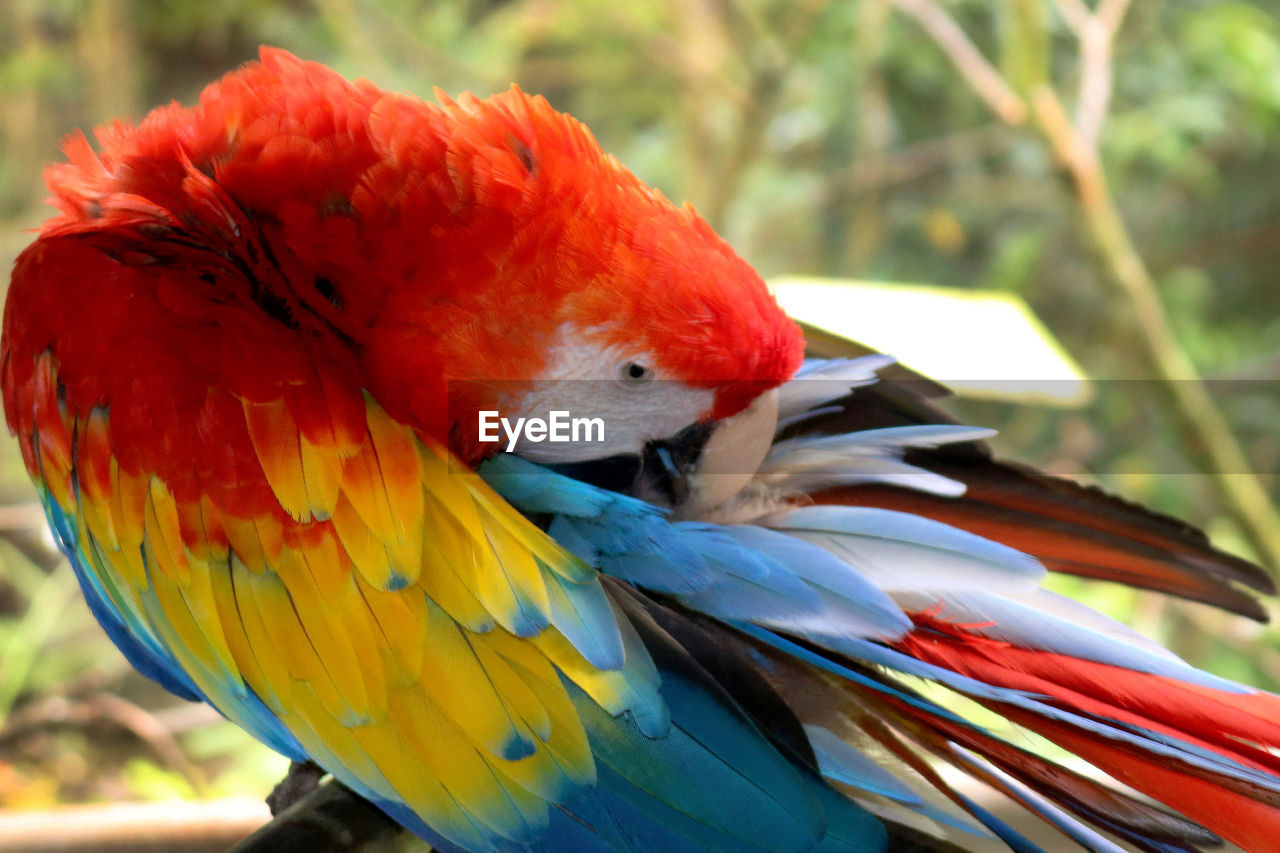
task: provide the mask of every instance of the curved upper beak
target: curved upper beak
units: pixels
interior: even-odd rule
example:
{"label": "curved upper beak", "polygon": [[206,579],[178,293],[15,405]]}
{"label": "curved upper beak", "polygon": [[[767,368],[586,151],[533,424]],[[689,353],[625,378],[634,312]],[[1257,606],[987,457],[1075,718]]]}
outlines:
{"label": "curved upper beak", "polygon": [[639,454],[625,454],[550,466],[561,473],[616,491],[629,493],[656,504],[669,507],[680,517],[696,517],[724,504],[741,490],[753,477],[766,457],[775,435],[778,417],[778,391],[773,389],[762,394],[746,409],[736,415],[718,422],[700,422],[689,426],[670,438],[650,441]]}
{"label": "curved upper beak", "polygon": [[686,516],[701,514],[720,506],[742,490],[755,474],[764,460],[774,440],[778,420],[779,398],[777,389],[772,389],[758,396],[747,409],[718,423],[704,444],[698,463],[688,477],[688,495],[679,507],[680,514]]}

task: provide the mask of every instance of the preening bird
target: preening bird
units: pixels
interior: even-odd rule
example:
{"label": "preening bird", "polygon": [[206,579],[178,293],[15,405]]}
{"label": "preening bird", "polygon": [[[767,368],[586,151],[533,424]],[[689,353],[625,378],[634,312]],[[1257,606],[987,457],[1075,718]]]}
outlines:
{"label": "preening bird", "polygon": [[[65,142],[66,161],[46,170],[56,214],[17,260],[5,309],[1,376],[6,416],[54,531],[99,622],[136,668],[180,696],[207,703],[284,756],[314,762],[440,851],[869,851],[900,843],[965,846],[982,837],[1036,849],[947,779],[946,764],[991,785],[1088,850],[1184,851],[1229,841],[1253,851],[1280,851],[1280,698],[1199,671],[1135,632],[1041,586],[1047,570],[1117,581],[1263,618],[1251,591],[1274,591],[1263,570],[1214,548],[1198,530],[1101,493],[992,457],[985,430],[955,424],[933,406],[930,389],[883,356],[805,361],[803,339],[753,270],[688,207],[676,207],[605,154],[582,124],[520,91],[426,103],[267,48],[259,60],[209,86],[194,107],[160,107],[135,126],[119,123]],[[1126,787],[1113,787],[1062,767],[937,703],[922,678],[970,699],[1080,756]],[[604,432],[548,441],[553,411],[602,422]],[[510,454],[479,427],[494,414],[526,425]]]}

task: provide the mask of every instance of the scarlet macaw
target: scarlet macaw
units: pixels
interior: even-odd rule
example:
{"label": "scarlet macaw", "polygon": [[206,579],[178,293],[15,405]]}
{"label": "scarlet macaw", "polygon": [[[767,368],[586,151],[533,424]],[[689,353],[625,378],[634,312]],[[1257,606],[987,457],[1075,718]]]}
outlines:
{"label": "scarlet macaw", "polygon": [[[135,667],[180,696],[204,701],[289,758],[312,760],[440,850],[880,850],[893,838],[998,836],[1020,851],[1032,845],[944,779],[932,762],[948,763],[996,787],[1090,850],[1118,849],[1091,826],[1148,851],[1188,850],[1223,837],[1255,851],[1280,850],[1280,700],[1194,669],[1133,631],[1039,586],[1048,569],[1131,583],[1261,617],[1262,609],[1239,585],[1273,591],[1261,569],[1213,548],[1198,531],[1116,499],[991,457],[986,431],[950,423],[885,357],[803,362],[803,338],[754,273],[689,207],[677,208],[602,152],[583,125],[520,92],[428,104],[265,48],[260,59],[207,88],[196,107],[160,107],[139,124],[99,129],[99,154],[78,134],[46,176],[59,212],[17,261],[4,315],[2,383],[6,414],[57,537],[98,620]],[[933,702],[907,676],[933,680],[1051,739],[1178,814],[1069,771]],[[530,418],[553,410],[603,419],[604,440],[520,443],[512,455],[481,439],[485,413]]]}

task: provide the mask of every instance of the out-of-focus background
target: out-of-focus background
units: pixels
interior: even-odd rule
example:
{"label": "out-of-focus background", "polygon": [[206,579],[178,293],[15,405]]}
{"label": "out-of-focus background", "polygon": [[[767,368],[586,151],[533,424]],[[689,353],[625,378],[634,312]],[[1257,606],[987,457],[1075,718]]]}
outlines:
{"label": "out-of-focus background", "polygon": [[[1106,487],[1202,526],[1225,549],[1280,564],[1276,503],[1280,437],[1280,4],[1205,0],[1131,4],[1115,0],[476,0],[226,0],[217,4],[176,0],[8,0],[0,5],[0,258],[6,270],[45,215],[40,171],[70,129],[141,117],[154,104],[194,100],[203,84],[251,58],[267,42],[399,91],[491,94],[515,82],[586,121],[606,148],[673,199],[689,201],[767,277],[795,275],[924,286],[911,301],[885,301],[864,284],[840,285],[847,329],[830,303],[806,309],[839,331],[887,334],[914,365],[973,387],[951,407],[960,418],[1000,428],[999,451]],[[76,803],[262,799],[285,765],[206,709],[180,702],[132,671],[94,624],[64,563],[52,551],[13,442],[5,441],[0,459],[0,811],[13,813]],[[1057,585],[1158,638],[1199,666],[1272,689],[1280,688],[1280,635],[1250,622],[1160,597],[1077,580]],[[1050,400],[1014,380],[1020,366],[1048,357],[1063,393]],[[970,355],[979,359],[965,376],[945,374]],[[977,303],[1013,306],[1013,313],[964,309]]]}

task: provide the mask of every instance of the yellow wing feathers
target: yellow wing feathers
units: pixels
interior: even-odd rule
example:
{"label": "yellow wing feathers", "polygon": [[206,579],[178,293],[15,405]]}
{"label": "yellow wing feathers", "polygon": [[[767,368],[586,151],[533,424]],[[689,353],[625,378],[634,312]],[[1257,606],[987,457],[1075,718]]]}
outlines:
{"label": "yellow wing feathers", "polygon": [[503,501],[480,478],[366,399],[366,433],[359,443],[303,435],[284,401],[243,403],[246,425],[265,479],[283,512],[244,516],[205,493],[181,501],[159,476],[124,471],[111,451],[106,410],[63,425],[82,459],[41,446],[38,452],[54,468],[76,469],[78,487],[49,493],[75,522],[79,548],[110,602],[146,641],[168,652],[221,712],[252,729],[250,701],[260,700],[307,751],[359,790],[402,802],[454,842],[485,849],[495,837],[526,840],[547,824],[547,808],[596,778],[593,760],[568,681],[615,714],[643,702],[636,689],[656,691],[656,674],[641,652],[621,670],[607,673],[591,665],[556,627],[553,612],[566,612],[565,585],[598,584],[594,573]]}

